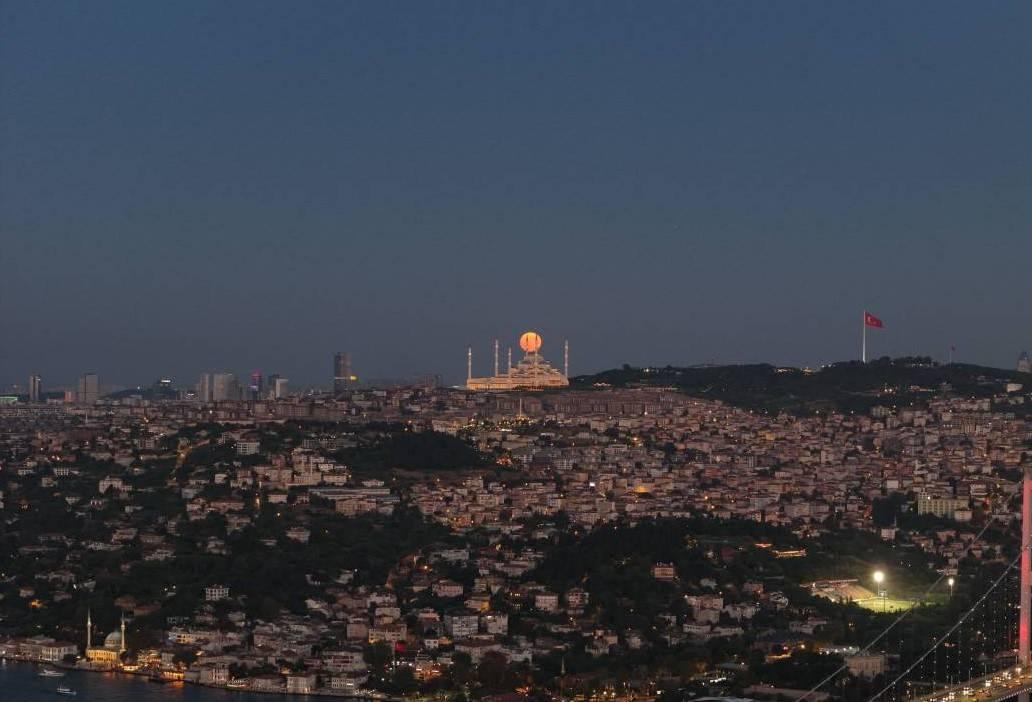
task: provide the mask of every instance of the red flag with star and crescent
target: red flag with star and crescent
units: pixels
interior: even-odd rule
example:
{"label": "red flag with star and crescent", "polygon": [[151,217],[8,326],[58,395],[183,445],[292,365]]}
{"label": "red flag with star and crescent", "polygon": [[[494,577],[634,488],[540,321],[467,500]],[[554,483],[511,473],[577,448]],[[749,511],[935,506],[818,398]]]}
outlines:
{"label": "red flag with star and crescent", "polygon": [[864,323],[867,327],[878,328],[883,328],[884,324],[883,324],[882,320],[870,313],[865,311],[864,314]]}

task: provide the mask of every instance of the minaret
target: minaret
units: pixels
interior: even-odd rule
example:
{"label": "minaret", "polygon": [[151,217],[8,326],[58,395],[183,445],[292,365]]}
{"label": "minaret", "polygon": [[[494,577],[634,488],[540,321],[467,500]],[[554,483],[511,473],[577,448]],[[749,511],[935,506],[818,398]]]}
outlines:
{"label": "minaret", "polygon": [[569,347],[568,340],[564,340],[564,376],[569,380]]}
{"label": "minaret", "polygon": [[494,343],[494,376],[498,377],[499,373],[499,340],[495,338]]}
{"label": "minaret", "polygon": [[87,637],[86,646],[87,652],[92,646],[91,640],[92,628],[91,613],[90,609],[88,609],[86,625],[87,629]]}
{"label": "minaret", "polygon": [[467,385],[472,377],[472,348],[470,345],[467,350]]}
{"label": "minaret", "polygon": [[512,365],[512,350],[511,345],[508,349],[507,372],[507,373],[511,373]]}
{"label": "minaret", "polygon": [[120,628],[120,632],[121,636],[120,641],[120,648],[119,653],[121,654],[126,651],[126,625],[124,615],[124,611],[121,615]]}

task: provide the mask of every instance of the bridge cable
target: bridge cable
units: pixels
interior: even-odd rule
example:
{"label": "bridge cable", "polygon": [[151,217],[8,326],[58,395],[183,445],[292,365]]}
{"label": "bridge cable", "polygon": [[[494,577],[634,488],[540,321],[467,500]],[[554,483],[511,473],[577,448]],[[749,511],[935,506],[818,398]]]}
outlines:
{"label": "bridge cable", "polygon": [[[913,608],[905,610],[862,649],[858,653],[866,653],[885,636],[909,615]],[[848,664],[843,663],[840,667],[831,673],[801,696],[797,698],[794,702],[803,702],[837,676],[848,668]],[[961,558],[965,558],[975,544],[989,528],[995,519],[990,517],[973,539],[965,550]],[[926,589],[923,598],[929,594],[947,577],[945,571]]]}
{"label": "bridge cable", "polygon": [[974,605],[963,614],[959,620],[910,666],[888,685],[867,701],[873,702],[894,686],[935,650],[958,628],[962,625],[973,612],[981,605],[1017,564],[1022,555],[1019,551],[1018,556],[1005,568],[1003,573],[997,578],[986,592],[976,601]]}

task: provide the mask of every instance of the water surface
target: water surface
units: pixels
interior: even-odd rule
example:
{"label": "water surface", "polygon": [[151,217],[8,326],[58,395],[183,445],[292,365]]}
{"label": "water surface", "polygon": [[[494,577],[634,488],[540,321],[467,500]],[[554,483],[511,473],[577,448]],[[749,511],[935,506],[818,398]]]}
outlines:
{"label": "water surface", "polygon": [[[56,702],[60,700],[72,700],[80,702],[273,702],[331,700],[338,698],[250,693],[206,688],[193,685],[170,684],[164,685],[149,682],[145,677],[80,671],[66,671],[63,678],[44,678],[38,676],[39,668],[31,664],[0,661],[0,702]],[[76,696],[63,696],[55,693],[58,686],[64,686],[78,691]]]}

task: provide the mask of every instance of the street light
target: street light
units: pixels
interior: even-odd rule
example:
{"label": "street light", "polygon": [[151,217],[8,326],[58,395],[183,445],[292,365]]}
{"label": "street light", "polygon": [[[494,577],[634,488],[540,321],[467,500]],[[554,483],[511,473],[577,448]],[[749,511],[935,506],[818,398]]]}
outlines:
{"label": "street light", "polygon": [[955,581],[954,577],[949,577],[947,581],[948,587],[949,587],[950,599],[952,599],[954,586],[955,585]]}
{"label": "street light", "polygon": [[886,609],[885,590],[882,586],[884,582],[885,578],[884,572],[880,570],[876,570],[873,574],[873,579],[878,587],[878,595],[882,598],[883,606],[883,613]]}

